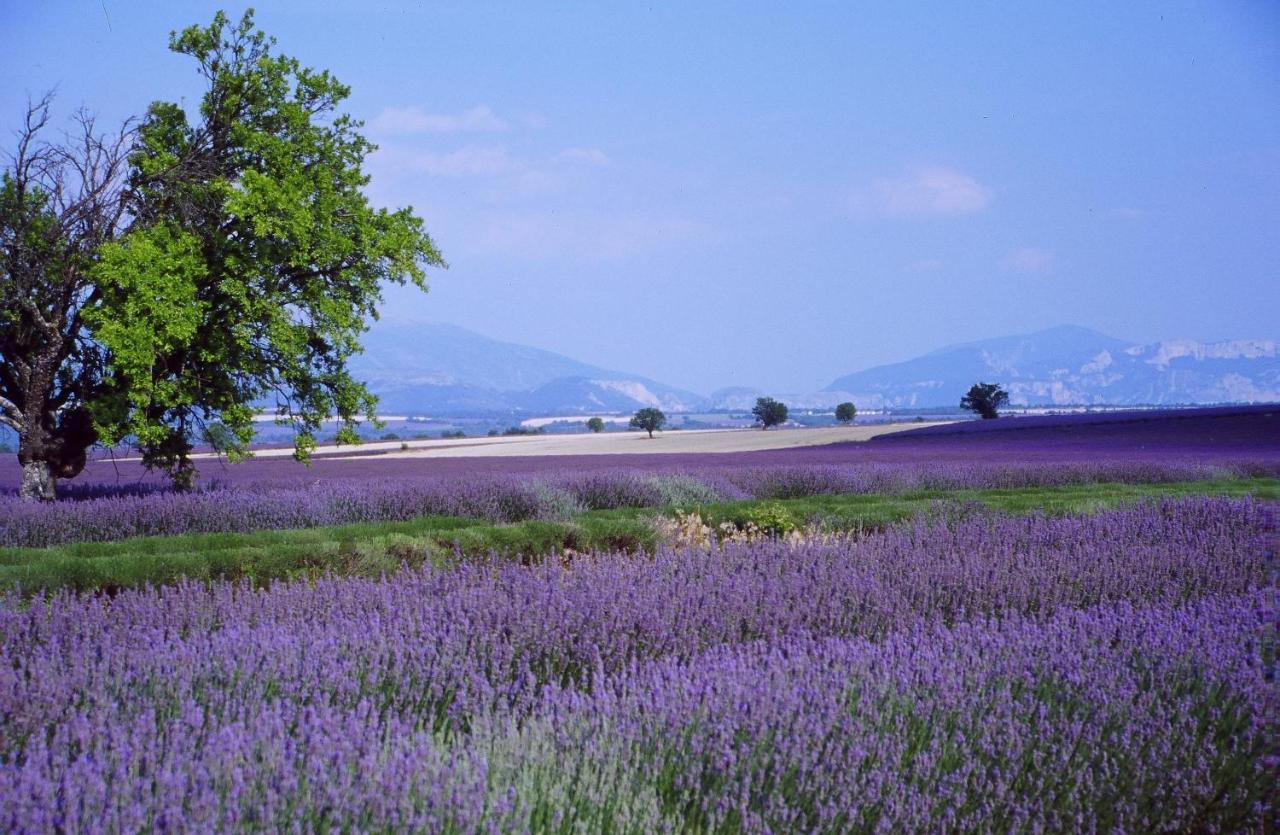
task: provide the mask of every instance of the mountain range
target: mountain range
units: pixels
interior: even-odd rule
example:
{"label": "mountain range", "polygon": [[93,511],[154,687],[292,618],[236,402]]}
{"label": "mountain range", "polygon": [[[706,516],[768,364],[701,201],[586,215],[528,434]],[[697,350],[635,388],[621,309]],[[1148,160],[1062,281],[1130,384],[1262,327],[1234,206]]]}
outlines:
{"label": "mountain range", "polygon": [[1005,337],[949,346],[908,361],[871,368],[838,378],[825,390],[850,394],[860,406],[918,408],[955,405],[964,391],[975,381],[999,382],[1009,393],[1012,405],[1161,405],[1280,401],[1280,368],[1274,340],[1252,339],[1206,342],[1171,340],[1145,344],[1129,343],[1082,327],[1062,326],[1025,335]]}
{"label": "mountain range", "polygon": [[450,324],[378,324],[364,337],[365,352],[352,359],[353,371],[380,396],[384,414],[483,415],[491,414],[574,415],[631,411],[651,405],[668,412],[749,409],[759,395],[770,394],[797,408],[827,408],[848,399],[863,409],[956,407],[961,394],[975,381],[998,382],[1009,392],[1014,405],[1152,405],[1280,401],[1280,364],[1273,339],[1254,339],[1204,342],[1173,340],[1144,344],[1126,342],[1086,328],[1070,326],[949,346],[907,361],[869,368],[840,377],[818,392],[770,392],[742,387],[722,389],[707,397],[631,373],[598,367],[549,351],[493,339]]}
{"label": "mountain range", "polygon": [[364,353],[352,358],[353,374],[369,383],[371,390],[380,397],[380,411],[387,414],[424,414],[477,415],[522,412],[539,415],[626,412],[650,405],[673,413],[705,408],[707,398],[633,374],[601,368],[549,351],[498,340],[449,324],[378,324],[364,336]]}

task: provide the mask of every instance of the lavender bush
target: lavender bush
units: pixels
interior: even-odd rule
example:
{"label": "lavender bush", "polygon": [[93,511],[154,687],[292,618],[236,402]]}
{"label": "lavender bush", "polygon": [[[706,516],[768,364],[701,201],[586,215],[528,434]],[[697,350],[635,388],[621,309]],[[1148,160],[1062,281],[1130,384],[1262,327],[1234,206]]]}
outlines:
{"label": "lavender bush", "polygon": [[1268,692],[1250,642],[1264,569],[1261,540],[1272,528],[1268,507],[1250,500],[1194,499],[1074,517],[926,519],[859,540],[789,546],[776,540],[701,550],[663,550],[649,559],[603,554],[559,566],[467,565],[444,571],[403,571],[390,580],[331,579],[259,590],[224,584],[123,592],[113,598],[56,595],[27,605],[17,593],[0,597],[0,824],[9,831],[278,830],[563,831],[697,829],[888,831],[907,829],[1233,830],[1254,824],[1262,813],[1261,709]]}
{"label": "lavender bush", "polygon": [[617,469],[574,473],[548,472],[536,477],[488,474],[331,480],[287,488],[271,482],[219,487],[186,494],[158,491],[45,504],[22,503],[14,496],[0,496],[0,547],[41,547],[72,542],[117,540],[138,536],[310,527],[368,522],[401,521],[429,515],[465,516],[503,523],[538,518],[561,518],[578,508],[659,507],[746,498],[782,498],[841,493],[901,493],[914,490],[999,488],[1115,482],[1140,483],[1184,481],[1280,472],[1263,464],[1154,463],[1142,460],[1104,463],[1050,464],[920,463],[910,466],[877,464],[819,465],[766,467],[709,466],[693,470],[658,472]]}
{"label": "lavender bush", "polygon": [[[511,478],[486,478],[457,483],[438,480],[399,482],[384,479],[341,483],[320,483],[302,488],[218,488],[187,493],[161,492],[42,504],[24,503],[12,497],[0,498],[0,547],[37,547],[77,541],[108,541],[140,536],[313,527],[364,522],[400,521],[431,515],[474,517],[501,523],[537,518],[544,507],[535,485]],[[551,506],[547,512],[553,515],[558,508]]]}
{"label": "lavender bush", "polygon": [[[1257,800],[1266,796],[1265,683],[1242,635],[1258,628],[1250,598],[1230,598],[1171,609],[1136,609],[1128,604],[1061,614],[1043,623],[1018,618],[945,628],[917,625],[878,645],[844,638],[817,642],[802,639],[713,650],[688,662],[644,663],[595,680],[589,694],[552,687],[538,709],[543,719],[521,734],[524,751],[544,745],[572,778],[543,777],[560,791],[516,792],[519,823],[558,811],[593,830],[611,821],[613,807],[623,806],[647,827],[687,830],[773,832],[1030,831],[1237,831],[1258,820]],[[517,758],[504,777],[519,787],[544,763]]]}

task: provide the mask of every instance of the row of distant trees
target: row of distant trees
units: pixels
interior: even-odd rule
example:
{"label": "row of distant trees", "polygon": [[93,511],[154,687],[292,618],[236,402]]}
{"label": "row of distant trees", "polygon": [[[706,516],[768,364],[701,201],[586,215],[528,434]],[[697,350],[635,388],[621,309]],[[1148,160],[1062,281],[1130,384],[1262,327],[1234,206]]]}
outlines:
{"label": "row of distant trees", "polygon": [[[751,410],[757,424],[764,430],[783,424],[788,420],[789,412],[787,405],[771,397],[759,397]],[[629,428],[645,431],[652,437],[654,432],[663,428],[667,422],[667,416],[660,409],[653,407],[645,407],[635,412],[629,423]],[[837,405],[835,416],[837,420],[846,425],[853,422],[856,416],[856,407],[851,401]],[[596,433],[603,431],[605,427],[604,421],[599,417],[593,417],[586,421],[586,425],[589,430]]]}
{"label": "row of distant trees", "polygon": [[[997,418],[999,409],[1008,403],[1008,395],[999,384],[979,382],[973,385],[960,402],[961,408],[974,412],[984,419]],[[763,430],[785,423],[789,414],[787,405],[771,397],[759,397],[751,410],[756,422]],[[629,428],[646,431],[650,437],[667,424],[667,416],[661,410],[653,407],[647,407],[636,411],[629,423]],[[853,423],[857,414],[856,404],[844,401],[835,407],[835,419],[844,426]],[[601,417],[593,417],[586,421],[586,426],[591,432],[598,433],[604,431],[605,423]]]}

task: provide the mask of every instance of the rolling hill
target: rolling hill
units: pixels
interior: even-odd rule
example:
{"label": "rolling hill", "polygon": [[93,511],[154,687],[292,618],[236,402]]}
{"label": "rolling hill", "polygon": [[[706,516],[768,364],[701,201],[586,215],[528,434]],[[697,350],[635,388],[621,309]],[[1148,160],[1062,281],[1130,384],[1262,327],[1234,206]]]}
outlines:
{"label": "rolling hill", "polygon": [[1000,382],[1010,394],[1013,405],[1162,405],[1264,402],[1280,401],[1280,369],[1275,340],[1261,339],[1208,342],[1173,340],[1144,344],[1129,343],[1082,327],[1062,326],[1034,333],[952,345],[904,362],[870,368],[835,379],[825,390],[847,393],[862,407],[955,407],[962,393],[975,381]]}
{"label": "rolling hill", "polygon": [[633,374],[601,368],[549,351],[495,339],[449,324],[395,324],[379,322],[364,337],[365,352],[352,359],[352,371],[381,398],[380,412],[391,414],[493,414],[517,412],[536,414],[584,414],[598,412],[624,412],[651,405],[673,412],[701,408],[706,400],[701,396]]}

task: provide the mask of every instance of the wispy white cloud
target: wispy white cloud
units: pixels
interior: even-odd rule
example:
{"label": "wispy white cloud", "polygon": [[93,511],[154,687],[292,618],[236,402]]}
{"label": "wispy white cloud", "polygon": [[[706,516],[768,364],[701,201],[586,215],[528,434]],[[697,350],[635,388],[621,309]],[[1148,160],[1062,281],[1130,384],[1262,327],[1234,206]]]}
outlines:
{"label": "wispy white cloud", "polygon": [[521,195],[549,192],[559,188],[571,168],[601,168],[612,163],[607,154],[596,148],[568,148],[551,156],[532,160],[511,155],[505,146],[467,146],[451,151],[443,151],[395,145],[381,147],[372,158],[379,171],[424,174],[439,177],[476,177],[489,178],[511,176],[510,186]]}
{"label": "wispy white cloud", "polygon": [[870,186],[856,191],[851,199],[852,209],[859,214],[893,218],[920,218],[968,215],[985,210],[993,200],[992,190],[973,177],[955,169],[937,165],[916,166],[897,178],[880,178],[873,181]]}
{"label": "wispy white cloud", "polygon": [[1042,273],[1051,270],[1056,260],[1052,253],[1043,249],[1029,246],[1019,248],[1005,256],[1000,263],[1005,269],[1025,273]]}
{"label": "wispy white cloud", "polygon": [[419,173],[443,177],[458,177],[477,176],[488,177],[520,171],[523,167],[517,160],[513,159],[503,147],[468,146],[454,151],[442,152],[401,148],[384,148],[375,153],[375,159],[379,167],[391,171]]}
{"label": "wispy white cloud", "polygon": [[668,250],[707,238],[709,230],[704,223],[679,215],[629,214],[604,215],[597,213],[534,212],[493,219],[483,231],[476,242],[481,248],[529,260],[565,260],[591,263],[616,260]]}
{"label": "wispy white cloud", "polygon": [[506,130],[509,126],[487,106],[479,105],[463,112],[454,114],[429,113],[422,106],[387,107],[369,123],[370,130],[377,134],[452,133],[463,132],[493,132]]}

